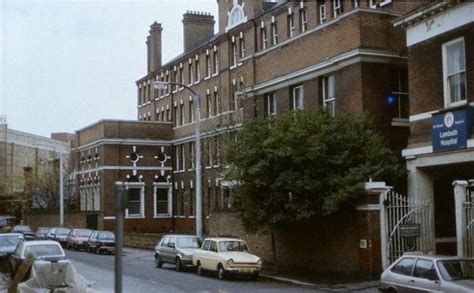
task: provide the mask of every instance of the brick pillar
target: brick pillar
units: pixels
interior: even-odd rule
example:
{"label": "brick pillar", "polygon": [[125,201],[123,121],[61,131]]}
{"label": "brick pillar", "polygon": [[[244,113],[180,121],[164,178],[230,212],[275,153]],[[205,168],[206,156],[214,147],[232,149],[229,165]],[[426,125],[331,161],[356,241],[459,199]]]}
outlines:
{"label": "brick pillar", "polygon": [[367,182],[366,187],[367,195],[363,197],[359,198],[356,209],[359,228],[359,265],[360,275],[364,277],[374,278],[378,278],[380,274],[383,270],[382,251],[384,249],[385,245],[381,239],[383,237],[381,231],[384,223],[381,223],[381,206],[383,209],[383,199],[385,194],[390,188],[386,186],[384,182]]}

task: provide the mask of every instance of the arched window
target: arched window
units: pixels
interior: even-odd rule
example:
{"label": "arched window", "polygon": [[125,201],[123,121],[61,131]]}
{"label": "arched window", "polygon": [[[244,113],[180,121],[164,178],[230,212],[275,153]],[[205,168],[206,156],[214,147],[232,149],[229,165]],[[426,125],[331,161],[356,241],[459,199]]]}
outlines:
{"label": "arched window", "polygon": [[247,21],[247,17],[245,15],[243,7],[244,7],[244,3],[241,5],[238,4],[238,0],[234,0],[233,2],[233,6],[229,13],[228,14],[229,18],[228,19],[228,25],[226,29],[226,31],[238,25]]}

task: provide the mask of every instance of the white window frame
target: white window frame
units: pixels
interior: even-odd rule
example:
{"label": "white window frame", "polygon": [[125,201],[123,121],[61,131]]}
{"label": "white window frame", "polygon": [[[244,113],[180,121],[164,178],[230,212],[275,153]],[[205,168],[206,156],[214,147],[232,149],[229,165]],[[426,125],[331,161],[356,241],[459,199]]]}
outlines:
{"label": "white window frame", "polygon": [[267,28],[265,26],[261,28],[261,38],[262,46],[262,50],[264,50],[268,48],[267,29]]}
{"label": "white window frame", "polygon": [[343,13],[342,12],[341,0],[333,0],[333,12],[334,18],[336,18]]}
{"label": "white window frame", "polygon": [[180,171],[185,171],[186,163],[186,157],[185,148],[185,144],[180,144],[182,145],[179,145],[180,150],[181,162],[180,167]]}
{"label": "white window frame", "polygon": [[[267,114],[268,117],[276,116],[277,115],[277,111],[276,94],[274,93],[268,93],[270,94],[266,94],[266,98]],[[272,110],[273,108],[273,112]]]}
{"label": "white window frame", "polygon": [[[154,203],[154,218],[170,218],[172,215],[172,184],[170,183],[155,183],[157,182],[153,183]],[[167,189],[168,191],[168,198],[167,200],[168,204],[167,213],[157,213],[157,190],[160,189]]]}
{"label": "white window frame", "polygon": [[[303,85],[300,85],[293,87],[293,94],[292,98],[293,102],[293,110],[300,110],[304,109],[304,89]],[[297,98],[296,95],[297,90],[300,90],[302,94],[301,99],[301,107],[297,107],[296,98]]]}
{"label": "white window frame", "polygon": [[216,48],[213,52],[213,72],[212,76],[217,76],[219,73],[219,55],[217,50]]}
{"label": "white window frame", "polygon": [[307,12],[306,7],[304,7],[300,9],[300,19],[301,31],[302,33],[306,31],[307,29],[307,25],[308,21],[307,16]]}
{"label": "white window frame", "polygon": [[198,84],[200,81],[200,66],[199,66],[200,64],[198,55],[196,55],[195,62],[195,79],[194,84]]}
{"label": "white window frame", "polygon": [[[329,114],[334,117],[335,115],[335,101],[336,103],[335,91],[336,87],[335,82],[335,76],[333,75],[328,75],[330,76],[326,76],[322,77],[322,96],[323,108],[326,109],[330,103],[333,103],[332,111],[333,112]],[[334,88],[333,89],[334,93],[334,97],[329,97],[328,94],[330,83],[330,79],[331,81],[332,79]]]}
{"label": "white window frame", "polygon": [[209,79],[211,77],[212,73],[212,71],[211,58],[209,53],[207,53],[206,56],[206,75],[205,79]]}
{"label": "white window frame", "polygon": [[126,182],[125,184],[127,191],[129,188],[140,189],[140,213],[138,214],[129,214],[128,207],[125,211],[125,218],[129,219],[140,218],[145,218],[145,204],[144,200],[145,196],[145,183],[141,182]]}
{"label": "white window frame", "polygon": [[323,24],[326,20],[326,6],[325,4],[321,4],[319,8],[319,12],[320,24]]}
{"label": "white window frame", "polygon": [[[442,51],[443,73],[443,79],[444,99],[444,103],[445,107],[450,107],[467,104],[467,96],[468,98],[467,89],[467,85],[466,74],[467,76],[466,63],[465,43],[464,36],[447,42],[442,45]],[[464,50],[464,57],[463,55],[464,63],[464,69],[458,72],[454,73],[450,75],[448,73],[447,54],[447,50],[450,46],[463,42]],[[455,102],[451,102],[451,96],[449,84],[449,77],[455,75],[464,73],[465,81],[465,85],[464,92],[465,90],[466,99]]]}
{"label": "white window frame", "polygon": [[188,80],[189,78],[188,83],[189,81],[188,86],[192,86],[194,83],[194,73],[193,62],[189,62],[188,67]]}
{"label": "white window frame", "polygon": [[246,54],[245,44],[245,40],[244,36],[241,36],[239,42],[239,52],[240,58],[244,58]]}
{"label": "white window frame", "polygon": [[354,0],[354,7],[356,8],[360,7],[360,4],[361,0]]}
{"label": "white window frame", "polygon": [[233,67],[237,66],[238,60],[238,56],[237,45],[234,38],[233,39],[231,45],[231,61],[232,59],[231,67]]}
{"label": "white window frame", "polygon": [[278,43],[278,31],[277,22],[273,22],[271,25],[272,41],[272,45],[277,45]]}
{"label": "white window frame", "polygon": [[293,13],[292,13],[288,15],[288,30],[289,34],[288,37],[291,38],[295,36],[296,34],[296,32],[295,17]]}
{"label": "white window frame", "polygon": [[93,190],[93,195],[94,207],[94,211],[100,211],[100,191],[99,187],[95,187]]}

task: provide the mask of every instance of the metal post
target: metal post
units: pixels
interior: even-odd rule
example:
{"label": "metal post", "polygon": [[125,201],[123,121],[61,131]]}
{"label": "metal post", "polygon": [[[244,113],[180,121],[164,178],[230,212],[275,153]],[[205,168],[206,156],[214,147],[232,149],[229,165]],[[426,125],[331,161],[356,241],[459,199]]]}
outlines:
{"label": "metal post", "polygon": [[454,189],[455,205],[456,232],[457,244],[457,256],[462,257],[464,256],[464,236],[466,225],[465,216],[465,212],[463,207],[463,203],[466,198],[466,186],[469,185],[467,181],[459,180],[453,182]]}
{"label": "metal post", "polygon": [[59,153],[60,161],[59,159],[60,169],[60,213],[60,227],[64,227],[64,191],[63,172],[63,158],[61,150]]}
{"label": "metal post", "polygon": [[202,195],[201,172],[201,153],[200,130],[200,98],[198,95],[194,95],[196,97],[195,120],[196,143],[195,141],[196,149],[196,159],[195,157],[196,163],[195,169],[196,185],[196,219],[195,217],[196,225],[196,235],[200,237],[202,236]]}
{"label": "metal post", "polygon": [[122,262],[123,240],[123,233],[124,205],[123,201],[124,195],[124,186],[123,182],[118,181],[115,182],[116,194],[115,221],[115,293],[122,293]]}

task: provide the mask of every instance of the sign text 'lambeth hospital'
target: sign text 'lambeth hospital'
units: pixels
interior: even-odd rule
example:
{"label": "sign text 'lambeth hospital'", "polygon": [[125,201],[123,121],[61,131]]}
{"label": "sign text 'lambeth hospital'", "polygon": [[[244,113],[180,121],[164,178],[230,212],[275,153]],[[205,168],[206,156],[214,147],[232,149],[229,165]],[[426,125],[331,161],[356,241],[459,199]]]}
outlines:
{"label": "sign text 'lambeth hospital'", "polygon": [[445,112],[433,114],[432,119],[432,135],[433,151],[435,152],[466,148],[467,146],[467,141],[470,135],[471,127],[471,109],[467,106],[466,108],[454,110],[449,112]]}

